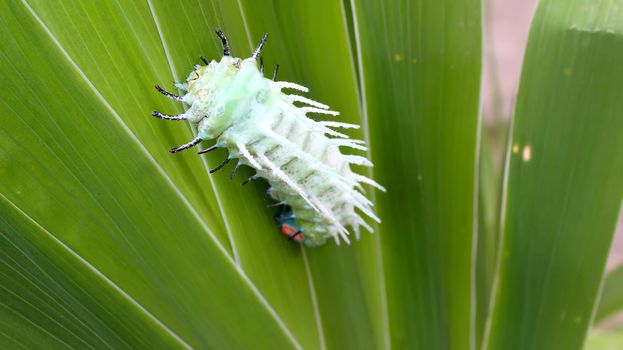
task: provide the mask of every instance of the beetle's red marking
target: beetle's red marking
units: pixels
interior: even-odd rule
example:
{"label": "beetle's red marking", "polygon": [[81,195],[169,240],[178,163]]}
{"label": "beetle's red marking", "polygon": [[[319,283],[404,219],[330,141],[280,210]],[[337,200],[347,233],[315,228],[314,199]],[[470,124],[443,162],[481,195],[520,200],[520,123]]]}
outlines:
{"label": "beetle's red marking", "polygon": [[294,236],[297,232],[297,230],[293,227],[287,224],[282,224],[281,229],[282,233],[287,236],[290,237]]}
{"label": "beetle's red marking", "polygon": [[304,240],[304,236],[301,231],[300,231],[293,227],[287,224],[283,224],[282,223],[281,228],[282,233],[290,238],[300,242]]}

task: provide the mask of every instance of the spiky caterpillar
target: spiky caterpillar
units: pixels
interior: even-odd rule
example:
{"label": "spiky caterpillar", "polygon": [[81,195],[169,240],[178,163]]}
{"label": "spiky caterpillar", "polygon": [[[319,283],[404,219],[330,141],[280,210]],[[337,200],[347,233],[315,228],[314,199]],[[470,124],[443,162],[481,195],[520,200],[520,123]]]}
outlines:
{"label": "spiky caterpillar", "polygon": [[[260,177],[265,179],[271,184],[267,193],[282,206],[282,211],[276,218],[284,234],[311,247],[322,245],[329,236],[349,242],[346,226],[351,226],[358,237],[360,225],[372,232],[371,228],[358,213],[356,209],[376,221],[380,222],[372,210],[372,204],[360,191],[362,182],[385,190],[373,180],[352,172],[349,165],[373,166],[369,160],[361,156],[341,154],[339,147],[348,147],[361,150],[366,149],[362,141],[351,139],[333,128],[358,128],[357,125],[328,121],[315,121],[306,116],[311,113],[334,115],[340,114],[325,105],[296,94],[286,94],[281,90],[290,89],[307,92],[308,88],[289,82],[275,81],[276,69],[272,80],[263,77],[263,61],[258,70],[257,59],[266,39],[266,34],[251,57],[246,59],[231,57],[226,38],[218,29],[217,33],[223,44],[223,56],[219,62],[202,59],[206,65],[195,67],[184,84],[175,84],[179,89],[186,92],[183,96],[174,95],[156,86],[159,91],[168,97],[185,103],[191,107],[183,115],[172,116],[153,111],[155,117],[172,120],[187,120],[197,125],[198,135],[192,142],[170,150],[174,153],[194,146],[205,140],[216,139],[216,144],[198,153],[205,153],[218,148],[228,148],[229,154],[225,161],[210,173],[221,168],[233,159],[239,160],[232,176],[241,164],[255,168],[256,174],[242,184]],[[303,107],[296,106],[294,102],[303,103]]]}

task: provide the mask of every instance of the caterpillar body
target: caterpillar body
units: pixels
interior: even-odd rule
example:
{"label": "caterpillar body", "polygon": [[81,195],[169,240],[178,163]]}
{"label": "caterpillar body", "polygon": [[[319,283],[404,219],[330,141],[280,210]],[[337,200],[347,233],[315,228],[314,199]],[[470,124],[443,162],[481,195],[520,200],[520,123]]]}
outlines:
{"label": "caterpillar body", "polygon": [[[289,82],[275,80],[276,70],[272,80],[264,77],[262,59],[258,70],[257,59],[268,35],[265,35],[251,57],[244,59],[231,57],[226,37],[217,29],[223,45],[223,56],[220,61],[202,59],[205,64],[196,66],[184,83],[175,85],[186,94],[178,96],[156,87],[162,94],[191,106],[184,114],[174,116],[153,112],[156,117],[172,120],[187,120],[197,125],[197,137],[187,144],[171,149],[172,154],[198,145],[201,141],[215,139],[215,145],[197,153],[203,154],[218,148],[226,148],[229,154],[223,163],[211,172],[218,170],[235,158],[238,162],[232,176],[241,164],[255,168],[256,174],[243,183],[262,177],[270,184],[267,194],[281,206],[281,213],[275,217],[283,234],[310,247],[322,246],[330,236],[349,243],[349,232],[345,227],[350,225],[358,238],[360,226],[372,232],[370,225],[364,221],[359,212],[380,223],[372,208],[373,204],[358,190],[363,190],[361,184],[369,184],[384,191],[384,188],[371,179],[353,172],[350,164],[372,167],[372,163],[365,157],[340,153],[340,147],[365,150],[363,143],[335,130],[339,128],[358,128],[357,125],[328,121],[315,121],[306,115],[313,114],[339,115],[328,106],[296,94],[285,94],[283,90],[309,91],[305,87]],[[303,104],[300,108],[295,102]]]}

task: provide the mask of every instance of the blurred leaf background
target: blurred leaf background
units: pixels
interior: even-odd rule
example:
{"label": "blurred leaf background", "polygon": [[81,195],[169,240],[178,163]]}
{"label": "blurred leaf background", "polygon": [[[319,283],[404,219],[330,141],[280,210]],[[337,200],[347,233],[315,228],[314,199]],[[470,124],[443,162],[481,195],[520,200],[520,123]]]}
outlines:
{"label": "blurred leaf background", "polygon": [[[0,69],[3,89],[0,105],[0,348],[431,349],[623,349],[623,331],[612,319],[623,307],[623,274],[620,266],[607,273],[605,267],[623,197],[623,48],[623,0],[541,0],[532,23],[514,112],[504,111],[495,59],[487,49],[493,34],[491,3],[474,0],[218,1],[108,1],[17,0],[0,3]],[[166,150],[193,138],[192,125],[156,120],[148,115],[153,109],[174,115],[185,107],[167,100],[152,88],[156,83],[172,89],[173,82],[183,80],[201,55],[218,60],[221,48],[213,29],[224,29],[235,56],[248,56],[265,31],[271,35],[263,53],[268,73],[279,62],[279,79],[308,85],[311,97],[341,111],[340,120],[363,125],[350,135],[367,140],[375,167],[368,174],[387,187],[386,194],[368,190],[384,222],[350,246],[332,244],[310,251],[281,238],[274,224],[262,181],[242,188],[237,184],[252,174],[245,168],[233,182],[226,171],[208,174],[225,156],[224,152],[198,157],[192,150],[171,156]],[[492,108],[481,108],[484,63]]]}

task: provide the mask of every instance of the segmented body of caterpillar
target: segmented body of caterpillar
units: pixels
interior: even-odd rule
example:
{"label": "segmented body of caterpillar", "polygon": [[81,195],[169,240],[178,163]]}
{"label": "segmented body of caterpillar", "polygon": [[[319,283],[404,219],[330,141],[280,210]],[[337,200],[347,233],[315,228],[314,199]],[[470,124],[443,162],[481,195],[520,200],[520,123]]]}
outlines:
{"label": "segmented body of caterpillar", "polygon": [[[333,128],[358,128],[357,125],[328,121],[315,121],[306,116],[311,113],[339,115],[325,105],[296,94],[286,94],[281,90],[290,89],[307,92],[307,88],[290,82],[276,81],[263,77],[263,61],[258,70],[257,59],[266,38],[266,34],[257,49],[249,59],[231,57],[225,36],[217,30],[223,44],[224,54],[219,62],[202,59],[206,65],[196,67],[184,83],[175,85],[181,90],[187,92],[182,96],[173,95],[156,86],[158,90],[167,96],[191,106],[183,115],[172,116],[153,111],[155,117],[173,120],[187,120],[197,125],[198,134],[194,140],[170,151],[174,153],[194,146],[205,140],[216,139],[216,143],[211,147],[198,153],[206,153],[217,148],[227,148],[230,154],[223,163],[211,172],[218,170],[233,159],[239,160],[232,176],[241,164],[255,168],[256,174],[242,184],[260,177],[265,179],[271,184],[267,193],[282,206],[281,212],[276,218],[283,234],[310,247],[322,246],[329,237],[349,242],[347,226],[351,226],[358,237],[361,225],[372,233],[371,228],[356,210],[380,223],[372,208],[372,204],[359,190],[362,183],[369,184],[384,191],[383,187],[372,180],[351,171],[350,165],[373,166],[369,160],[361,156],[341,154],[339,147],[348,147],[361,150],[366,149],[362,141],[351,139]],[[295,102],[303,103],[303,107],[295,106]]]}

